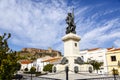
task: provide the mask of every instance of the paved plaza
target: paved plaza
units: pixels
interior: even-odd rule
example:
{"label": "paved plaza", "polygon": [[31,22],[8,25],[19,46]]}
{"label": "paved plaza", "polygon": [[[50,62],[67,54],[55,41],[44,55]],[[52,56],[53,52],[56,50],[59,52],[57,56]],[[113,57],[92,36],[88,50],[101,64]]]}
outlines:
{"label": "paved plaza", "polygon": [[[80,80],[78,79],[82,80],[91,78],[93,78],[89,80],[114,80],[114,79],[113,75],[105,75],[101,74],[103,75],[92,73],[75,73],[77,74],[70,72],[69,71],[68,80]],[[65,72],[58,72],[56,73],[49,73],[46,75],[38,76],[37,78],[33,73],[32,78],[32,79],[31,78],[31,74],[23,74],[23,79],[20,80],[24,80],[66,80],[66,76]],[[116,74],[116,80],[120,80],[120,76],[117,76]],[[94,78],[99,78],[97,79],[92,79]]]}
{"label": "paved plaza", "polygon": [[[68,76],[69,78],[69,80],[81,79],[90,78],[104,77],[107,77],[107,75],[101,75],[95,74],[91,73],[93,74],[87,73],[76,73],[78,74],[72,73],[70,72]],[[53,78],[58,79],[66,80],[66,76],[65,72],[61,72],[63,73],[50,73],[46,75],[40,76],[41,77]]]}

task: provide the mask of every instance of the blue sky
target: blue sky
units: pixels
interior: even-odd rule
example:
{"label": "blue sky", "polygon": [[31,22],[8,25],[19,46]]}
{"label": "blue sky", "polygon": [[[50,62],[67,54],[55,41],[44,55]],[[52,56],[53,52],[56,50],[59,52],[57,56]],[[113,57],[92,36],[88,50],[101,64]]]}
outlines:
{"label": "blue sky", "polygon": [[49,47],[53,48],[53,49],[61,51],[63,54],[63,43],[61,39],[65,34],[66,28],[67,26],[65,21],[67,14],[67,13],[72,11],[72,8],[74,8],[75,16],[75,20],[77,28],[76,27],[77,36],[78,34],[81,38],[80,45],[80,50],[84,49],[99,48],[108,48],[113,46],[117,48],[120,47],[120,0],[0,0],[0,33],[1,35],[6,32],[6,33],[10,33],[13,35],[12,36],[9,40],[9,47],[14,50],[18,51],[25,47],[36,48],[46,49]]}

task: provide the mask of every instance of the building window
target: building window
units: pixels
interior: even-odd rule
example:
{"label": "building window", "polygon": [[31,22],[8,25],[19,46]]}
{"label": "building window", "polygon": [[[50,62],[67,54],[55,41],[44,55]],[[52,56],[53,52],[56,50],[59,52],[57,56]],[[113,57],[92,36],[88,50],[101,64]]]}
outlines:
{"label": "building window", "polygon": [[77,43],[75,43],[75,47],[77,47]]}
{"label": "building window", "polygon": [[116,56],[111,56],[111,61],[116,61]]}

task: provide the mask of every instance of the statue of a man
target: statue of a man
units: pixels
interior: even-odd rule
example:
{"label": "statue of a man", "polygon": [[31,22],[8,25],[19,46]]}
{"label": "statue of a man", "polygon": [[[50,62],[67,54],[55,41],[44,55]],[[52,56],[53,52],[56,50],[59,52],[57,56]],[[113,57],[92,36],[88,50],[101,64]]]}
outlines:
{"label": "statue of a man", "polygon": [[66,19],[66,23],[70,26],[74,23],[74,19],[71,13],[68,13],[68,15]]}
{"label": "statue of a man", "polygon": [[74,22],[74,15],[72,13],[68,13],[68,15],[66,19],[66,24],[67,22],[68,26],[66,29],[66,34],[67,34],[71,32],[76,34],[75,27],[76,29],[76,26]]}

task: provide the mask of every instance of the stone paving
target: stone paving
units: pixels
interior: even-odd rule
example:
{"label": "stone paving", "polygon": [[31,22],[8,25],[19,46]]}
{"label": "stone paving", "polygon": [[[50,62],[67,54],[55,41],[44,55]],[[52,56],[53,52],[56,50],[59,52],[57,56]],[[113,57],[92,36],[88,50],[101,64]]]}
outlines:
{"label": "stone paving", "polygon": [[[32,80],[54,80],[58,79],[62,80],[66,80],[66,75],[64,71],[62,72],[57,73],[59,72],[56,73],[49,73],[46,75],[44,75],[36,77],[35,76],[33,73],[32,77],[33,75]],[[69,72],[68,78],[69,77],[68,79],[70,80],[83,79],[90,78],[94,78],[107,77],[111,77],[107,75],[100,75],[93,73],[78,73],[76,74],[72,72]],[[24,75],[24,79],[21,80],[31,80],[31,74],[22,74]],[[44,78],[48,78],[48,79],[46,79]],[[49,78],[53,78],[51,79],[49,79]],[[113,76],[112,75],[112,77],[113,77]],[[118,78],[118,80],[119,80],[119,79]]]}
{"label": "stone paving", "polygon": [[[78,74],[73,73],[69,73],[68,78],[69,76],[69,80],[81,79],[90,78],[104,77],[106,77],[106,75],[100,75],[96,74],[84,73],[76,73]],[[65,72],[60,73],[56,74],[58,73],[50,73],[46,75],[40,76],[41,77],[54,78],[59,79],[66,80],[66,76]]]}

